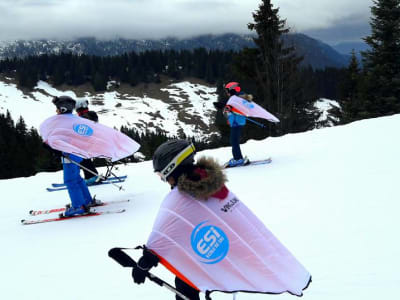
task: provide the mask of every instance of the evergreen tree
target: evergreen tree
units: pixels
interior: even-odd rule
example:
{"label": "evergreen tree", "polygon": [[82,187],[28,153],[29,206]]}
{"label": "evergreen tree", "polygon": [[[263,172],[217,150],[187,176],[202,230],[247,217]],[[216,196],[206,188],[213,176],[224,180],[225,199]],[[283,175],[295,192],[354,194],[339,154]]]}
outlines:
{"label": "evergreen tree", "polygon": [[346,70],[345,76],[340,86],[340,103],[342,107],[342,115],[337,117],[339,117],[342,119],[342,123],[348,123],[356,120],[361,106],[359,101],[360,97],[359,93],[359,89],[361,77],[361,73],[358,61],[356,57],[354,49],[351,53],[351,59],[348,67]]}
{"label": "evergreen tree", "polygon": [[400,49],[400,0],[373,0],[374,4],[371,8],[372,15],[370,24],[372,29],[371,35],[364,39],[371,49],[362,53],[365,73],[366,85],[363,91],[363,98],[362,109],[358,116],[359,118],[374,117],[393,114],[400,112],[400,61],[399,57]]}
{"label": "evergreen tree", "polygon": [[247,24],[249,29],[256,31],[257,37],[253,39],[257,47],[253,49],[246,49],[237,56],[235,62],[235,69],[238,75],[255,82],[257,86],[258,103],[278,116],[281,121],[278,125],[275,134],[281,134],[302,128],[303,130],[313,125],[313,119],[308,110],[310,103],[313,99],[304,99],[305,95],[303,91],[302,82],[298,70],[298,66],[302,59],[301,57],[297,57],[293,47],[284,47],[282,37],[283,34],[287,34],[289,30],[286,26],[286,20],[281,20],[278,14],[279,8],[274,8],[270,0],[262,0],[257,11],[253,13],[254,23]]}

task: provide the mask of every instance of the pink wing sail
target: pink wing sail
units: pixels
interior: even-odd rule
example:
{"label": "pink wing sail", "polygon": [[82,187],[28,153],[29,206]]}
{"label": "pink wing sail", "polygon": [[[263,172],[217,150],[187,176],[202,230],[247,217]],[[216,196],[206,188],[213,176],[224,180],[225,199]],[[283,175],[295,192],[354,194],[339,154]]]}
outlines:
{"label": "pink wing sail", "polygon": [[288,292],[295,295],[300,296],[311,280],[310,274],[249,209],[231,192],[223,201],[212,197],[206,201],[199,201],[186,194],[181,193],[175,187],[163,202],[146,246],[153,251],[161,258],[161,262],[189,284],[201,291],[217,291],[232,292],[237,291],[267,293],[279,293]]}
{"label": "pink wing sail", "polygon": [[242,98],[234,95],[235,96],[231,96],[226,105],[230,105],[236,109],[234,111],[239,113],[247,117],[249,117],[262,118],[275,123],[280,122],[279,119],[256,103]]}
{"label": "pink wing sail", "polygon": [[130,156],[140,148],[139,144],[124,134],[114,129],[98,123],[70,114],[61,114],[49,118],[40,125],[40,134],[45,142],[51,147],[57,150],[77,155],[84,158],[93,158],[97,157],[108,158],[114,161]]}

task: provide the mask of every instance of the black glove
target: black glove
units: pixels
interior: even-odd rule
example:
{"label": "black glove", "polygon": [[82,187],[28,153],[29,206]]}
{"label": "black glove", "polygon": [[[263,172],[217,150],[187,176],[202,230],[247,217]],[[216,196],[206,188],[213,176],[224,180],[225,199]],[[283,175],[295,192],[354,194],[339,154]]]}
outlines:
{"label": "black glove", "polygon": [[217,109],[223,109],[225,105],[224,103],[220,102],[213,102],[214,107]]}
{"label": "black glove", "polygon": [[144,283],[146,276],[151,268],[157,266],[158,262],[159,262],[159,258],[145,247],[144,247],[143,251],[143,255],[139,260],[136,267],[133,268],[132,273],[133,281],[138,284],[140,284]]}

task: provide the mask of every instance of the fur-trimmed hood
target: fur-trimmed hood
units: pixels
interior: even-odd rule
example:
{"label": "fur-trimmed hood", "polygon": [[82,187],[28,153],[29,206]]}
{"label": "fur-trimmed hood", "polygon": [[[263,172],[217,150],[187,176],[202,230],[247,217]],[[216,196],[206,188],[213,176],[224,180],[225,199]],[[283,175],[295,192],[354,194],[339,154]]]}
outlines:
{"label": "fur-trimmed hood", "polygon": [[179,177],[177,186],[179,191],[190,194],[192,196],[199,199],[206,199],[221,190],[227,180],[226,176],[217,161],[212,158],[202,157],[197,161],[196,165],[198,172],[201,177],[201,179],[197,181],[191,180],[185,174]]}

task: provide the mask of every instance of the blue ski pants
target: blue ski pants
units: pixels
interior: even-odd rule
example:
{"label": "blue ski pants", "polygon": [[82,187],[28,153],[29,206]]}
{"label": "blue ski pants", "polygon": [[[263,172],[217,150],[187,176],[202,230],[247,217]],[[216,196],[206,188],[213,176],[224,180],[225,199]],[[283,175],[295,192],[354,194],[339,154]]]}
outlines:
{"label": "blue ski pants", "polygon": [[235,127],[231,127],[230,138],[230,142],[231,142],[233,158],[236,160],[242,159],[243,158],[240,147],[240,141],[241,131],[243,126],[233,126]]}
{"label": "blue ski pants", "polygon": [[84,205],[88,205],[92,200],[90,193],[86,184],[82,177],[80,175],[80,167],[69,160],[72,160],[78,163],[82,162],[82,158],[76,156],[71,154],[64,154],[69,158],[63,157],[62,160],[63,164],[63,168],[64,182],[67,188],[70,197],[71,203],[72,208],[78,208]]}

